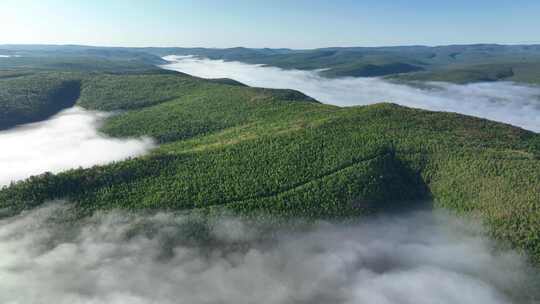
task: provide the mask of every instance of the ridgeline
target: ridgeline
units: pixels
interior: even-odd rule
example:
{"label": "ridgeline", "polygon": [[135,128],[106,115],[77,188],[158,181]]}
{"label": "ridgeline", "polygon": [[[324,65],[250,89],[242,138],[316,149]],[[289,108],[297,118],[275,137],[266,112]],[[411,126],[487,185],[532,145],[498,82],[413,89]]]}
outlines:
{"label": "ridgeline", "polygon": [[262,215],[274,217],[339,218],[355,217],[380,212],[413,209],[420,202],[433,201],[433,208],[445,208],[461,214],[477,217],[485,223],[493,237],[527,251],[536,262],[540,262],[540,135],[508,125],[457,114],[425,111],[385,103],[347,108],[324,105],[297,91],[253,88],[228,80],[205,80],[183,74],[148,70],[141,74],[135,71],[117,74],[100,72],[32,72],[1,78],[0,85],[6,94],[0,98],[2,113],[11,113],[0,117],[0,126],[8,126],[45,117],[55,110],[75,103],[87,109],[118,112],[105,121],[100,131],[115,137],[153,136],[160,146],[146,156],[88,169],[76,169],[57,174],[45,173],[0,189],[0,207],[5,215],[18,213],[55,199],[67,199],[76,211],[83,215],[110,209],[191,211],[203,214],[230,213],[249,216]]}

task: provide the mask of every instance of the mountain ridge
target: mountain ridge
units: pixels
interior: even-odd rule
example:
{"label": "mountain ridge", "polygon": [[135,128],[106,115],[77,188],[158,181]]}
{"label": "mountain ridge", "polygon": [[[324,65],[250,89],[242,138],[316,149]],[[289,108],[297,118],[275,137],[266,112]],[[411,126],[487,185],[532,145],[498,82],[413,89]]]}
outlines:
{"label": "mountain ridge", "polygon": [[[114,137],[152,136],[160,145],[149,155],[86,169],[76,169],[57,174],[45,173],[0,189],[0,208],[7,214],[15,214],[52,200],[67,199],[75,213],[83,216],[102,210],[122,209],[133,210],[172,210],[212,215],[224,212],[247,216],[262,214],[273,217],[338,218],[353,217],[391,210],[416,208],[416,202],[433,200],[433,208],[444,208],[463,215],[477,216],[487,225],[493,237],[528,252],[536,262],[540,259],[538,208],[540,189],[540,135],[520,128],[460,114],[419,110],[386,103],[345,108],[321,104],[303,94],[288,90],[271,90],[219,83],[179,73],[146,72],[141,74],[66,73],[81,82],[81,91],[77,104],[91,110],[121,111],[105,120],[100,131]],[[52,77],[58,73],[52,72],[20,77]],[[44,87],[44,93],[52,88]]]}
{"label": "mountain ridge", "polygon": [[[167,63],[161,57],[168,55],[194,55],[206,58],[268,65],[286,69],[315,70],[324,70],[320,74],[326,77],[375,77],[386,76],[399,81],[438,80],[462,83],[505,80],[534,84],[540,84],[540,45],[536,44],[513,45],[493,44],[468,44],[463,45],[366,47],[333,47],[303,50],[235,47],[222,49],[218,48],[146,47],[107,47],[68,45],[0,45],[0,51],[24,56],[53,59],[53,54],[78,58],[97,58],[101,60],[120,60],[129,63],[137,62],[148,66]],[[514,74],[497,72],[505,69],[511,69]],[[12,62],[26,60],[10,58]],[[453,77],[443,77],[447,73],[452,73]],[[493,73],[500,77],[490,77]],[[408,76],[402,79],[401,75]]]}

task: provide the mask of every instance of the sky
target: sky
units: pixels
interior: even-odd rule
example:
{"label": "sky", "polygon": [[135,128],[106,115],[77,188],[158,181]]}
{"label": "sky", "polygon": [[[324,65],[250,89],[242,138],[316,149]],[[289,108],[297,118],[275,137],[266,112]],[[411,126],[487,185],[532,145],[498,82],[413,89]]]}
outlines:
{"label": "sky", "polygon": [[415,0],[229,0],[67,0],[1,0],[0,5],[0,44],[79,44],[109,46],[143,46],[264,47],[313,48],[331,46],[369,46],[421,44],[428,45],[482,43],[540,43],[538,32],[540,25],[540,0],[455,0],[449,1]]}

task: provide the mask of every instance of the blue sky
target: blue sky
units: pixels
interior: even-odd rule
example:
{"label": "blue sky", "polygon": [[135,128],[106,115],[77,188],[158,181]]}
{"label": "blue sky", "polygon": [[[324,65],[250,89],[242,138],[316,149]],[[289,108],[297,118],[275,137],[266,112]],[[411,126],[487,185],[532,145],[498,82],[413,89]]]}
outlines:
{"label": "blue sky", "polygon": [[311,48],[329,46],[366,46],[419,44],[434,45],[460,43],[540,43],[540,0],[451,0],[447,1],[421,0],[252,0],[35,0],[1,0],[0,5],[0,44],[15,43],[86,44],[112,46],[137,46],[274,47]]}

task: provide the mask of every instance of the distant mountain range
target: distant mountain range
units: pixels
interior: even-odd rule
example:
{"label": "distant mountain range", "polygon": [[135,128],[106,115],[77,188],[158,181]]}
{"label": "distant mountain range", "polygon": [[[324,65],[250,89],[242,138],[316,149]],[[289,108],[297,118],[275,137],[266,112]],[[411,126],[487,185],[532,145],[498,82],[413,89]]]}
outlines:
{"label": "distant mountain range", "polygon": [[401,81],[429,80],[461,83],[504,80],[540,84],[540,45],[515,45],[475,44],[474,45],[422,46],[374,47],[340,47],[304,50],[280,49],[253,49],[240,47],[223,49],[205,48],[141,48],[99,47],[72,45],[0,45],[0,54],[9,55],[17,54],[28,58],[19,60],[29,62],[30,58],[45,57],[52,61],[57,56],[70,57],[77,61],[81,57],[130,63],[137,62],[148,65],[153,65],[165,63],[162,57],[166,55],[192,55],[212,59],[269,65],[286,69],[322,70],[321,75],[328,77],[369,77],[382,76]]}

